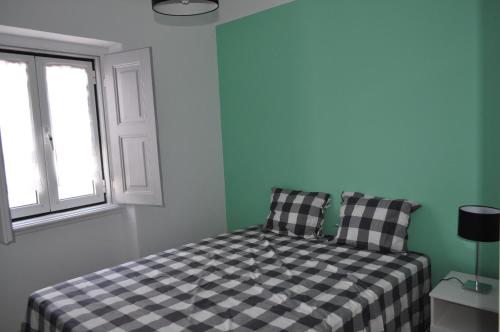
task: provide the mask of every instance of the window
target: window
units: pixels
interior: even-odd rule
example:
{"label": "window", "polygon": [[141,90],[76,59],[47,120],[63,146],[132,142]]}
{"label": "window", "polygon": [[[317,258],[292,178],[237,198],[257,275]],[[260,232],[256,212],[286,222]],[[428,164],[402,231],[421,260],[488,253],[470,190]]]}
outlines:
{"label": "window", "polygon": [[[159,160],[156,118],[150,48],[95,56],[90,59],[67,56],[49,56],[24,52],[0,52],[0,243],[8,244],[14,241],[14,229],[18,230],[65,220],[70,215],[80,215],[107,208],[104,206],[83,209],[82,207],[107,202],[118,204],[149,205],[163,206],[162,185]],[[93,70],[101,65],[104,77],[101,82]],[[97,106],[102,104],[102,113],[98,114]],[[110,179],[104,181],[103,174],[109,174]],[[110,190],[106,193],[106,182]],[[61,212],[70,209],[75,211]]]}
{"label": "window", "polygon": [[0,53],[0,132],[2,139],[5,170],[8,192],[8,200],[12,218],[21,218],[106,202],[96,103],[95,77],[92,60],[84,60],[11,53]]}

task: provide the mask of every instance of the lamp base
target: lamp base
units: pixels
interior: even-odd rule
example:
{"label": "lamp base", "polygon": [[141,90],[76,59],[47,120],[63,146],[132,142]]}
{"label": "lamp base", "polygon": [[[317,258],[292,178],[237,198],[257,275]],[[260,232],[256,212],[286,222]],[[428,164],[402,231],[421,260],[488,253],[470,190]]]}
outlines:
{"label": "lamp base", "polygon": [[489,293],[492,287],[491,285],[485,283],[481,283],[477,281],[472,280],[468,280],[464,283],[463,288],[465,289],[476,292],[484,294]]}

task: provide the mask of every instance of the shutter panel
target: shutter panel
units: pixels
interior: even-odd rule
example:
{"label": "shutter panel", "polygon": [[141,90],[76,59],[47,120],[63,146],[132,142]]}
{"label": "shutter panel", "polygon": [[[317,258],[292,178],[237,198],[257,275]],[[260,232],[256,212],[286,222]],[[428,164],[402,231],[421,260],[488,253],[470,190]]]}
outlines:
{"label": "shutter panel", "polygon": [[105,78],[104,83],[107,102],[107,117],[111,164],[113,199],[116,203],[148,205],[163,205],[163,201],[160,172],[154,99],[150,48],[136,50],[105,55],[103,60]]}
{"label": "shutter panel", "polygon": [[1,132],[0,135],[0,242],[4,244],[8,244],[14,241],[9,204],[8,199],[7,183],[6,178],[4,164],[3,152],[1,138]]}

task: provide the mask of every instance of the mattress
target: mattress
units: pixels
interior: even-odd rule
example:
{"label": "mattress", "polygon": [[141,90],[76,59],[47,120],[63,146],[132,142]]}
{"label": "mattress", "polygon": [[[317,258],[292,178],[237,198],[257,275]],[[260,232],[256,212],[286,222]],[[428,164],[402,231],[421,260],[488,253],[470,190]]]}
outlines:
{"label": "mattress", "polygon": [[24,331],[141,331],[330,331],[425,331],[429,325],[430,260],[424,255],[415,253],[401,254],[383,254],[335,245],[326,240],[306,240],[263,231],[257,226],[186,245],[57,284],[37,291],[29,297]]}

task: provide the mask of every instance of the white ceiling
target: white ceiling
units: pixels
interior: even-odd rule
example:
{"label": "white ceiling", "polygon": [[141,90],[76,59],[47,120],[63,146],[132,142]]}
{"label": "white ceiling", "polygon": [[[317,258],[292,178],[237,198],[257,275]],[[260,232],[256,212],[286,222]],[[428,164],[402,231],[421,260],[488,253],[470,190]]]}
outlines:
{"label": "white ceiling", "polygon": [[[155,13],[155,22],[168,26],[194,26],[218,24],[224,23],[246,16],[251,15],[257,12],[294,1],[295,0],[220,0],[220,6],[218,10],[207,14],[185,17],[162,15]],[[149,11],[151,4],[150,0],[142,0],[146,1]]]}
{"label": "white ceiling", "polygon": [[218,11],[218,17],[217,24],[223,23],[246,16],[277,6],[294,1],[292,0],[220,0],[220,7]]}

